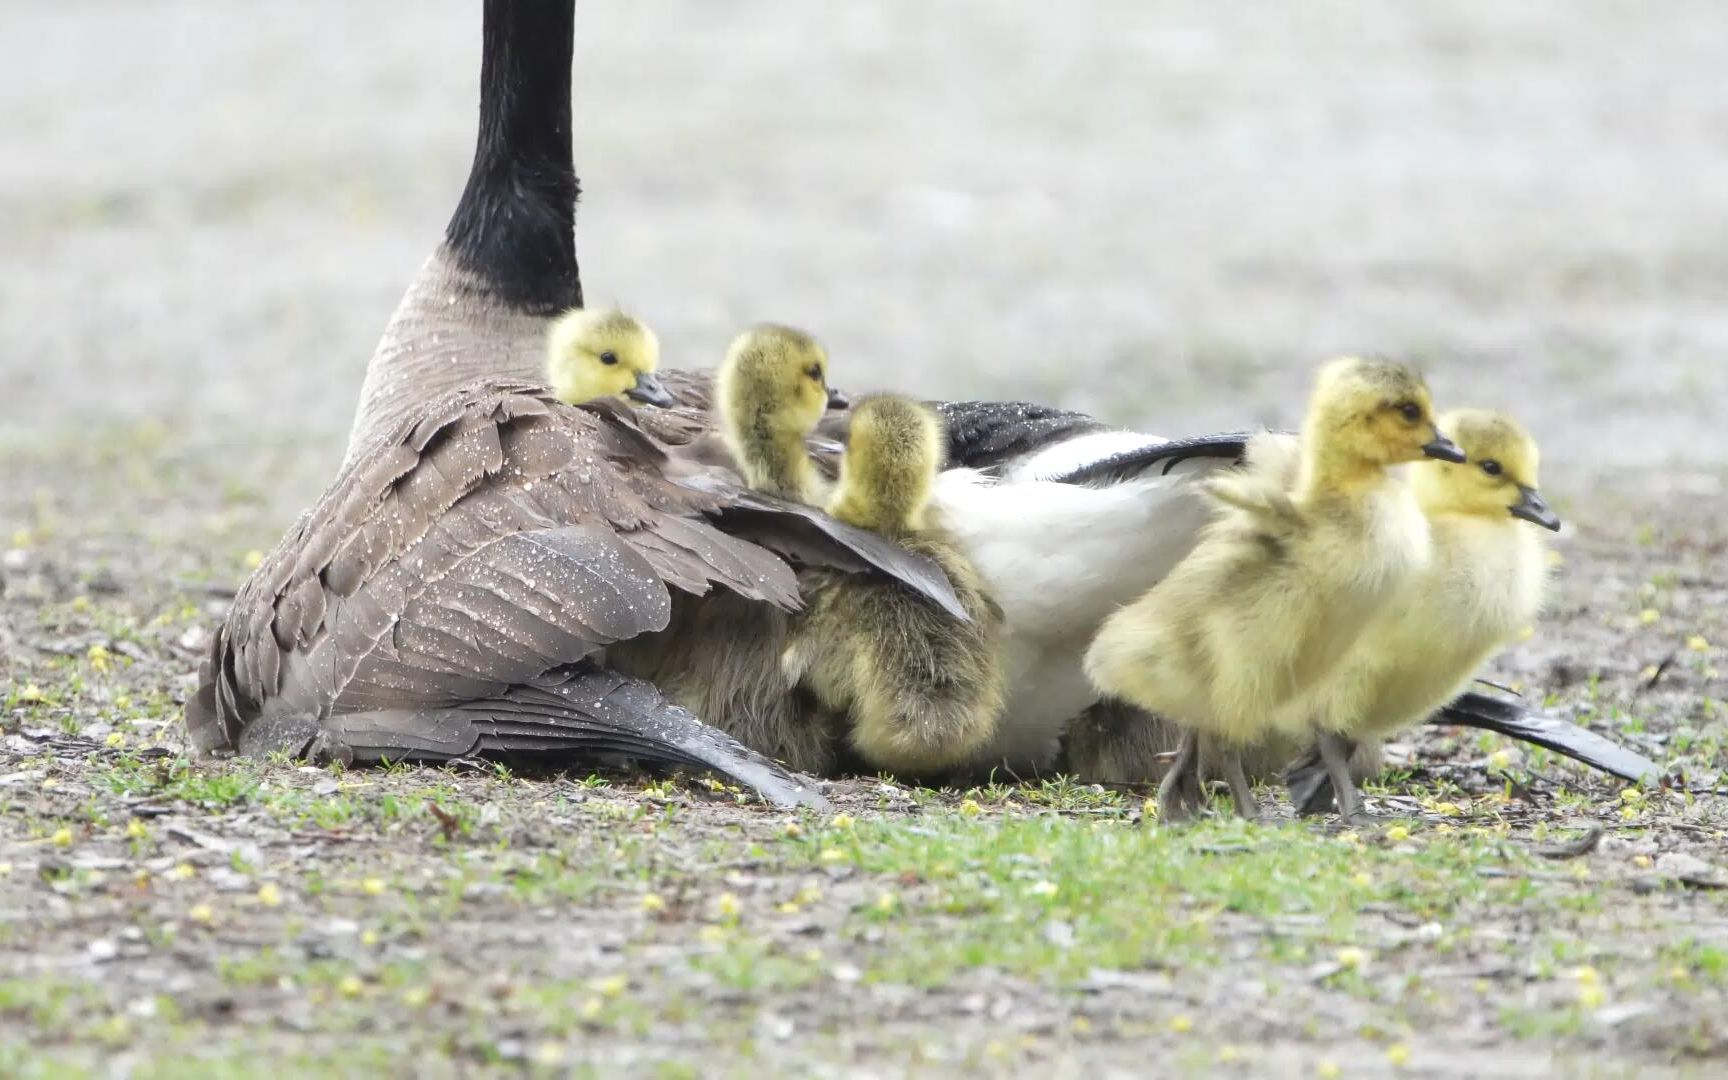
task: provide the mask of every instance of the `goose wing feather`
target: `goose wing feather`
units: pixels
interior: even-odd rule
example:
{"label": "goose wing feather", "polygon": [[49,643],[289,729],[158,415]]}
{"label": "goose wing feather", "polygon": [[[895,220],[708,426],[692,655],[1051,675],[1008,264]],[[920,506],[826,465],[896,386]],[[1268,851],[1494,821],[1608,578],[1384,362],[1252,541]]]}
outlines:
{"label": "goose wing feather", "polygon": [[359,761],[443,761],[461,757],[566,754],[589,760],[647,762],[716,770],[750,785],[775,805],[828,808],[822,796],[766,758],[700,721],[690,712],[668,701],[652,684],[586,665],[575,665],[545,673],[491,696],[442,707],[402,708],[342,714],[331,718],[325,727]]}
{"label": "goose wing feather", "polygon": [[510,684],[590,655],[608,643],[665,626],[670,610],[669,585],[698,592],[719,585],[790,610],[798,605],[797,580],[791,567],[747,538],[731,536],[713,521],[731,493],[721,486],[701,491],[669,482],[660,469],[663,452],[621,409],[564,406],[531,385],[493,382],[464,387],[431,404],[356,455],[332,486],[242,587],[204,665],[200,689],[187,704],[188,731],[200,749],[232,748],[244,724],[265,714],[318,716],[404,707],[431,707],[498,692]]}
{"label": "goose wing feather", "polygon": [[801,565],[830,567],[851,572],[877,571],[896,579],[939,605],[962,623],[972,621],[948,577],[934,560],[910,550],[872,531],[843,523],[812,507],[748,491],[738,493],[718,514],[719,523],[731,533],[749,538]]}

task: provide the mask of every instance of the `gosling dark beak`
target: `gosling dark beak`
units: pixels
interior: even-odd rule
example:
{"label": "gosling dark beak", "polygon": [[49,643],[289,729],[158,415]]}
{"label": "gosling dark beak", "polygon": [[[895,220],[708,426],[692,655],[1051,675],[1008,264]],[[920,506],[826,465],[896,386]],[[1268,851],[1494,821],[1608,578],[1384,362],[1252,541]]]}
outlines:
{"label": "gosling dark beak", "polygon": [[1561,520],[1548,506],[1537,489],[1524,485],[1519,485],[1520,500],[1509,508],[1512,516],[1531,522],[1552,531],[1559,531],[1561,527]]}
{"label": "gosling dark beak", "polygon": [[646,404],[664,408],[675,405],[676,401],[660,380],[653,373],[642,372],[637,375],[635,385],[626,391],[626,396],[632,399]]}
{"label": "gosling dark beak", "polygon": [[827,408],[832,410],[848,408],[850,403],[848,396],[840,390],[830,387],[827,391]]}
{"label": "gosling dark beak", "polygon": [[1437,434],[1434,439],[1421,448],[1426,457],[1454,463],[1462,463],[1466,461],[1466,455],[1456,443],[1442,434]]}

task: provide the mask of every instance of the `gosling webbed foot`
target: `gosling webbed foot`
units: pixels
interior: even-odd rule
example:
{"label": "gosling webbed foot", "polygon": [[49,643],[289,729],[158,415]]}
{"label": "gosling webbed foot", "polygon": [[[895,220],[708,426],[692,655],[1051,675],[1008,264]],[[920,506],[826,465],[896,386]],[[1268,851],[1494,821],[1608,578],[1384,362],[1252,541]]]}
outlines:
{"label": "gosling webbed foot", "polygon": [[1319,752],[1336,798],[1341,821],[1353,827],[1374,821],[1374,816],[1366,810],[1360,793],[1350,772],[1349,762],[1355,748],[1351,740],[1335,733],[1322,733],[1319,740]]}
{"label": "gosling webbed foot", "polygon": [[1238,816],[1250,821],[1258,821],[1261,817],[1260,807],[1254,795],[1252,786],[1247,779],[1241,761],[1240,755],[1235,748],[1219,751],[1223,776],[1227,784]]}
{"label": "gosling webbed foot", "polygon": [[1199,773],[1200,756],[1197,733],[1185,732],[1175,761],[1160,783],[1158,794],[1159,823],[1172,824],[1189,821],[1197,817],[1204,805],[1204,796]]}

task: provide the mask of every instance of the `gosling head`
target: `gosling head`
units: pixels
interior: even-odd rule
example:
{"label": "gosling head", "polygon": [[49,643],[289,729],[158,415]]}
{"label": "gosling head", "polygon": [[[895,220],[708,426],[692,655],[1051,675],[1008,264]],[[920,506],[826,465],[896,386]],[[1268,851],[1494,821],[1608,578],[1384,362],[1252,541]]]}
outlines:
{"label": "gosling head", "polygon": [[851,524],[889,534],[915,532],[925,528],[925,512],[945,453],[941,423],[932,409],[902,397],[885,395],[866,398],[853,407],[837,490],[829,508],[832,515]]}
{"label": "gosling head", "polygon": [[557,398],[572,405],[620,394],[643,403],[667,408],[676,402],[654,373],[660,357],[656,335],[637,319],[617,309],[572,309],[555,320],[548,332],[546,377]]}
{"label": "gosling head", "polygon": [[1467,463],[1427,462],[1417,468],[1415,478],[1418,494],[1425,508],[1446,512],[1472,514],[1498,519],[1507,514],[1558,532],[1562,522],[1546,504],[1538,489],[1539,450],[1531,435],[1509,416],[1485,410],[1469,409],[1450,412],[1440,418],[1440,426],[1453,437],[1468,457]]}
{"label": "gosling head", "polygon": [[766,440],[776,443],[800,441],[813,429],[836,396],[827,387],[828,357],[823,347],[807,333],[788,327],[770,324],[753,327],[734,340],[716,376],[716,403],[728,436],[748,443]]}
{"label": "gosling head", "polygon": [[1457,462],[1465,460],[1463,452],[1436,426],[1430,394],[1424,379],[1414,368],[1388,360],[1345,357],[1322,366],[1316,382],[1305,427],[1331,451],[1373,466],[1388,466],[1428,458]]}

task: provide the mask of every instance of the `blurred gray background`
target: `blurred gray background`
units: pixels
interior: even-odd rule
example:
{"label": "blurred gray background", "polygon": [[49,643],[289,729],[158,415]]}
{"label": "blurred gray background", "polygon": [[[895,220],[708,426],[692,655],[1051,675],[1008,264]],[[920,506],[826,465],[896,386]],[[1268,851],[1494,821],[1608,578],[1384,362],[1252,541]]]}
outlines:
{"label": "blurred gray background", "polygon": [[[585,189],[577,240],[590,302],[625,302],[658,327],[671,365],[709,365],[740,326],[767,317],[802,324],[827,340],[842,384],[959,397],[1035,397],[1168,434],[1297,420],[1312,363],[1341,349],[1414,357],[1428,369],[1440,403],[1501,404],[1528,420],[1556,465],[1728,464],[1728,7],[1718,0],[1641,5],[1609,0],[1407,0],[1398,4],[1014,3],[586,2],[577,5],[576,156]],[[304,505],[334,469],[369,351],[403,287],[438,238],[465,176],[476,122],[479,3],[235,3],[230,0],[7,0],[0,43],[0,444],[14,476],[51,465],[45,449],[119,439],[120,453],[206,460],[208,476],[268,483],[284,507]]]}

